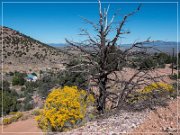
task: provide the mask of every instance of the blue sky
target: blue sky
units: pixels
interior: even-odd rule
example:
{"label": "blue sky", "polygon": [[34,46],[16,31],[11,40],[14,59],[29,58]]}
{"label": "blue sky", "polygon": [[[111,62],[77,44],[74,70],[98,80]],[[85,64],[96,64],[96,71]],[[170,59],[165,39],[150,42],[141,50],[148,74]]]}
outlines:
{"label": "blue sky", "polygon": [[[83,22],[80,16],[84,17],[95,22],[98,22],[98,4],[94,3],[90,3],[80,4],[70,3],[66,4],[62,3],[47,4],[39,3],[3,3],[3,23],[4,25],[19,31],[25,34],[41,41],[45,43],[65,43],[64,39],[67,38],[77,41],[81,40],[82,36],[78,36],[79,28],[87,28],[90,32],[94,34],[89,25]],[[123,43],[130,43],[136,40],[144,40],[150,37],[155,40],[176,41],[177,35],[177,3],[166,3],[154,4],[144,3],[140,11],[129,19],[125,26],[125,29],[130,30],[131,34],[124,37],[121,41]],[[120,9],[120,16],[116,20],[117,22],[121,20],[122,16],[136,8],[139,4],[124,4],[120,3],[116,4],[110,3],[109,18],[118,9]],[[108,4],[103,4],[103,7],[107,7]],[[117,0],[115,2],[121,2],[123,1]],[[131,0],[125,0],[130,2]],[[84,1],[80,0],[78,1]]]}

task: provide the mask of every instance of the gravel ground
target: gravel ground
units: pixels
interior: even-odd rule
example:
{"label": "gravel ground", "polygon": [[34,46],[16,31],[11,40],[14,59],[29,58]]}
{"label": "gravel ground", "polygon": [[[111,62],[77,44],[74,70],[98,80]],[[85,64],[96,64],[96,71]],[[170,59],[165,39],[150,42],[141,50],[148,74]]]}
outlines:
{"label": "gravel ground", "polygon": [[59,133],[56,135],[119,135],[123,134],[130,135],[180,135],[180,129],[178,128],[178,124],[180,127],[180,115],[179,117],[180,111],[180,105],[178,104],[178,100],[180,104],[180,98],[177,99],[169,101],[168,106],[164,107],[158,107],[153,110],[150,110],[146,109],[145,111],[137,112],[120,111],[120,112],[110,116],[108,118],[104,118],[98,119],[95,121],[87,123],[83,126],[79,128],[71,130],[70,132],[63,133]]}
{"label": "gravel ground", "polygon": [[[144,122],[140,125],[139,124],[138,128],[134,129],[133,133],[140,132],[145,132],[150,134],[148,135],[150,135],[154,134],[150,132],[153,132],[159,135],[161,134],[164,135],[180,135],[180,98],[170,101],[167,107],[162,107],[155,109],[157,110],[151,111],[148,115],[148,116]],[[138,135],[142,135],[144,134],[140,134]]]}
{"label": "gravel ground", "polygon": [[69,134],[78,135],[110,135],[108,134],[112,135],[116,133],[117,134],[122,133],[126,133],[132,130],[138,126],[139,124],[143,123],[143,122],[147,116],[148,112],[147,109],[146,111],[138,112],[133,112],[121,111],[116,114],[113,115],[108,118],[99,119],[95,121],[86,123],[85,125],[79,128],[71,130],[70,132],[63,133],[59,133],[56,135],[71,135]]}

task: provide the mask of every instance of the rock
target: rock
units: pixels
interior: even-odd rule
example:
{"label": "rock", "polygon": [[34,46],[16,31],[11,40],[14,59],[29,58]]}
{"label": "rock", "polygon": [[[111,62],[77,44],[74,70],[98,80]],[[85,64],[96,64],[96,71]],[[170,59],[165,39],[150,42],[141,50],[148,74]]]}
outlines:
{"label": "rock", "polygon": [[135,128],[136,126],[137,125],[133,123],[132,126],[132,128]]}

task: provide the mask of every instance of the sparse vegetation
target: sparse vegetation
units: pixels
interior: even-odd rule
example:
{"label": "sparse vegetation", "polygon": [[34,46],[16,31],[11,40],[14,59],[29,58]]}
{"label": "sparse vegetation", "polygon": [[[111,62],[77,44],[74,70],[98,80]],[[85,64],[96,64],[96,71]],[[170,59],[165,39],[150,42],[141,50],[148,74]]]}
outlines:
{"label": "sparse vegetation", "polygon": [[12,114],[12,116],[7,118],[3,118],[3,124],[5,125],[12,124],[10,123],[15,122],[19,120],[23,115],[23,113],[19,112]]}
{"label": "sparse vegetation", "polygon": [[[47,45],[30,37],[25,35],[10,28],[6,27],[2,27],[3,29],[3,40],[4,43],[3,48],[3,55],[6,60],[4,64],[6,64],[10,62],[16,65],[21,64],[25,62],[32,63],[34,62],[39,64],[42,63],[46,62],[46,63],[50,64],[53,59],[55,59],[57,61],[63,57],[62,52],[58,51],[59,50],[55,48]],[[57,55],[54,55],[55,54]],[[44,60],[46,61],[43,61]]]}
{"label": "sparse vegetation", "polygon": [[36,116],[40,115],[41,111],[40,109],[35,109],[32,111],[32,115]]}
{"label": "sparse vegetation", "polygon": [[34,102],[31,95],[27,94],[29,95],[25,96],[25,101],[24,99],[22,107],[23,111],[27,111],[32,109],[35,107],[33,106],[34,104],[33,105]]}
{"label": "sparse vegetation", "polygon": [[67,71],[60,73],[58,76],[59,80],[58,81],[60,85],[60,86],[64,87],[65,86],[78,86],[78,88],[87,89],[88,84],[88,80],[87,80],[88,78],[86,73],[82,73],[76,72],[72,73],[74,72],[65,72]]}
{"label": "sparse vegetation", "polygon": [[25,81],[25,78],[26,74],[18,72],[15,72],[15,73],[12,80],[12,85],[24,85]]}
{"label": "sparse vegetation", "polygon": [[176,91],[173,86],[162,82],[156,82],[158,83],[153,83],[134,93],[129,94],[127,98],[127,103],[134,106],[138,105],[139,106],[135,108],[139,110],[146,108],[146,107],[151,108],[155,106],[156,105],[164,105],[166,102],[165,98],[166,99],[167,99],[172,96],[176,93]]}
{"label": "sparse vegetation", "polygon": [[[17,101],[18,95],[15,91],[9,91],[4,89],[2,92],[2,89],[0,89],[0,97],[4,96],[3,97],[3,104],[2,103],[0,100],[0,107],[1,109],[3,105],[3,114],[4,115],[6,115],[13,111],[18,111],[20,107]],[[1,112],[0,117],[2,114]],[[3,91],[3,96],[2,94]]]}
{"label": "sparse vegetation", "polygon": [[178,74],[175,73],[172,75],[173,74],[169,75],[170,79],[175,80],[180,79],[180,73],[179,71]]}

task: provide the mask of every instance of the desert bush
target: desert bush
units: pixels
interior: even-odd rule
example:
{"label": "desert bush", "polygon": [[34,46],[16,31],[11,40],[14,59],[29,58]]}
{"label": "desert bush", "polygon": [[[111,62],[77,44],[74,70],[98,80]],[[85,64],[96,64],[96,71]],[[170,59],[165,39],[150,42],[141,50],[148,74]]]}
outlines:
{"label": "desert bush", "polygon": [[71,60],[70,60],[67,66],[67,68],[73,66],[74,66],[80,63],[80,60],[78,59],[73,59]]}
{"label": "desert bush", "polygon": [[40,115],[41,110],[39,109],[35,109],[32,111],[32,115],[38,116],[39,115]]}
{"label": "desert bush", "polygon": [[44,107],[39,116],[36,117],[36,119],[40,128],[41,128],[45,131],[64,131],[75,126],[76,125],[81,123],[86,114],[86,109],[89,103],[95,102],[93,96],[87,93],[86,91],[82,90],[78,90],[76,86],[74,86],[70,87],[66,86],[63,88],[54,89],[48,96],[45,103]]}
{"label": "desert bush", "polygon": [[141,58],[138,60],[142,61],[139,66],[139,69],[143,69],[146,70],[154,68],[158,65],[155,64],[157,64],[153,58],[154,57],[149,57],[145,59],[143,57],[141,60]]}
{"label": "desert bush", "polygon": [[[6,80],[1,81],[3,80],[0,81],[0,86],[2,86],[2,81],[3,83],[3,91],[10,91],[10,87],[9,89],[10,85],[10,83]],[[0,87],[0,90],[2,90],[2,87]]]}
{"label": "desert bush", "polygon": [[79,86],[77,87],[83,89],[87,89],[87,87],[88,85],[86,79],[87,81],[87,75],[86,73],[72,72],[63,72],[58,75],[58,79],[60,86],[64,87],[65,86]]}
{"label": "desert bush", "polygon": [[168,64],[172,63],[172,58],[169,54],[163,53],[156,53],[155,52],[154,57],[158,58],[156,60],[158,65]]}
{"label": "desert bush", "polygon": [[[3,95],[1,90],[0,93],[0,97],[4,96],[3,97],[3,106],[1,100],[0,102],[0,108],[4,107],[3,108],[3,115],[6,115],[13,111],[17,111],[18,109],[17,95],[15,94],[18,94],[14,91],[15,92],[7,91],[3,91]],[[1,112],[0,115],[1,117]]]}
{"label": "desert bush", "polygon": [[23,115],[23,113],[19,112],[17,112],[15,116],[16,116],[17,119],[21,118]]}
{"label": "desert bush", "polygon": [[164,91],[173,92],[174,90],[172,86],[172,85],[167,84],[162,82],[156,82],[158,83],[153,83],[147,86],[145,86],[142,90],[138,91],[143,94],[150,93],[151,93],[156,90],[156,91],[163,92],[164,89]]}
{"label": "desert bush", "polygon": [[173,75],[169,75],[170,79],[175,80],[180,79],[180,72],[177,73],[179,74],[174,73]]}
{"label": "desert bush", "polygon": [[16,72],[13,77],[12,81],[12,85],[24,85],[25,81],[25,78],[26,74],[22,73]]}
{"label": "desert bush", "polygon": [[13,74],[15,73],[10,71],[9,74],[11,76],[15,75]]}
{"label": "desert bush", "polygon": [[23,102],[23,110],[26,111],[33,109],[34,105],[34,103],[31,95],[26,95],[25,100]]}
{"label": "desert bush", "polygon": [[11,123],[10,118],[4,118],[3,121],[3,125],[6,125]]}
{"label": "desert bush", "polygon": [[165,64],[171,64],[173,61],[175,65],[177,58],[175,57],[171,58],[173,57],[168,54],[164,53],[155,53],[153,54],[147,58],[138,57],[133,59],[136,61],[140,61],[142,62],[138,65],[134,65],[133,68],[135,68],[139,67],[139,69],[144,69],[148,70],[146,69],[157,68],[165,68]]}
{"label": "desert bush", "polygon": [[28,92],[26,93],[31,93],[31,94],[35,91],[36,91],[39,85],[38,82],[25,82],[25,87],[24,91]]}
{"label": "desert bush", "polygon": [[18,112],[10,112],[9,115],[14,115]]}
{"label": "desert bush", "polygon": [[14,122],[15,122],[24,115],[22,114],[24,113],[18,112],[10,118],[11,123]]}
{"label": "desert bush", "polygon": [[39,85],[37,85],[37,90],[38,94],[42,97],[47,97],[47,96],[52,88],[57,85],[57,76],[52,73],[53,74],[49,73],[48,75],[48,73],[42,77],[37,81],[35,82]]}
{"label": "desert bush", "polygon": [[[2,103],[2,99],[0,102],[0,108],[4,107],[3,108],[3,114],[6,115],[10,113],[8,112],[17,111],[19,110],[19,105],[17,101],[18,97],[19,97],[18,93],[14,90],[10,89],[10,85],[8,81],[4,80],[3,81],[3,90],[2,92],[2,87],[0,87],[0,97],[4,96],[3,97],[3,105]],[[2,85],[2,81],[1,80],[0,85]],[[0,115],[1,117],[1,112]]]}
{"label": "desert bush", "polygon": [[23,115],[23,113],[19,112],[15,113],[12,114],[14,115],[8,118],[3,118],[3,123],[4,125],[11,124],[13,122],[15,122],[19,120]]}
{"label": "desert bush", "polygon": [[37,91],[40,96],[43,97],[47,97],[47,96],[52,88],[55,86],[55,82],[51,80],[51,81],[46,83],[42,81],[39,81],[39,85],[37,89],[39,90]]}
{"label": "desert bush", "polygon": [[175,97],[180,96],[180,85],[178,85],[180,82],[174,82],[172,85],[175,90],[172,94],[171,96],[174,98],[177,98]]}
{"label": "desert bush", "polygon": [[153,83],[147,86],[146,86],[142,89],[132,94],[129,94],[127,99],[127,103],[133,105],[140,103],[145,107],[145,104],[147,105],[146,107],[149,107],[156,104],[160,104],[160,101],[162,105],[163,104],[162,101],[172,95],[175,91],[172,85],[161,82],[156,82],[158,83]]}
{"label": "desert bush", "polygon": [[32,75],[37,76],[37,74],[33,72]]}

